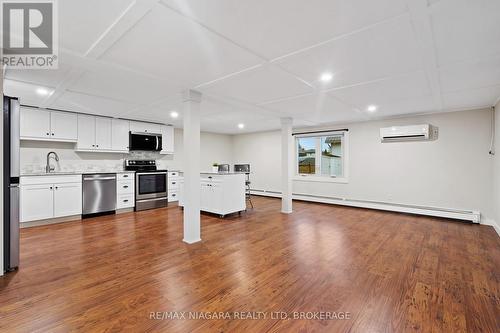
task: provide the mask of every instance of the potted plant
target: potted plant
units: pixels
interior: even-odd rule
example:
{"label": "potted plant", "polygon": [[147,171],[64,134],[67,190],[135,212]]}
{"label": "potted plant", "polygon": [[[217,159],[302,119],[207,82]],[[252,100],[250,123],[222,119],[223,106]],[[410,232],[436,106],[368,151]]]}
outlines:
{"label": "potted plant", "polygon": [[218,173],[218,163],[213,162],[215,163],[212,164],[212,170],[214,173]]}

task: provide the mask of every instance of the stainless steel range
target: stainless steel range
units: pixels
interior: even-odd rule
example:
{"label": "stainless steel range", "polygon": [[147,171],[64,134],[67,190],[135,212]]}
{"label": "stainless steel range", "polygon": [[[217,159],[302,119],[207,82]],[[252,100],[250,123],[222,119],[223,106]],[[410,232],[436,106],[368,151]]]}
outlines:
{"label": "stainless steel range", "polygon": [[156,161],[152,160],[125,160],[125,170],[136,171],[135,178],[136,185],[135,202],[136,200],[135,210],[138,211],[163,207],[168,206],[167,170],[157,170]]}

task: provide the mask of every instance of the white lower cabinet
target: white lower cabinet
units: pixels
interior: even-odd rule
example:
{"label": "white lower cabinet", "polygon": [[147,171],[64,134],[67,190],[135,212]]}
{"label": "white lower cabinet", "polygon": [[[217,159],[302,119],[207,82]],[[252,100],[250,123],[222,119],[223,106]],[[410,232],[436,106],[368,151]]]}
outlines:
{"label": "white lower cabinet", "polygon": [[53,189],[54,193],[54,217],[61,217],[75,215],[80,215],[82,212],[82,183],[69,183],[67,184],[55,184]]}
{"label": "white lower cabinet", "polygon": [[[224,175],[220,174],[201,174],[200,191],[200,209],[203,211],[221,215],[221,216],[246,210],[245,187],[245,174],[228,174]],[[179,182],[179,205],[184,206],[184,183],[182,177]]]}
{"label": "white lower cabinet", "polygon": [[135,207],[135,175],[132,171],[128,173],[121,173],[117,174],[117,201],[116,208],[119,209],[131,208]]}
{"label": "white lower cabinet", "polygon": [[24,222],[52,218],[54,215],[54,206],[53,185],[45,184],[43,185],[29,185],[21,186],[20,196],[21,218],[21,222]]}
{"label": "white lower cabinet", "polygon": [[169,171],[168,174],[168,202],[175,202],[179,200],[179,191],[180,181],[183,179],[179,176],[179,172],[175,171]]}
{"label": "white lower cabinet", "polygon": [[77,215],[81,215],[82,211],[82,184],[81,175],[56,176],[48,175],[44,176],[21,177],[20,190],[20,210],[21,222],[26,222],[61,217]]}

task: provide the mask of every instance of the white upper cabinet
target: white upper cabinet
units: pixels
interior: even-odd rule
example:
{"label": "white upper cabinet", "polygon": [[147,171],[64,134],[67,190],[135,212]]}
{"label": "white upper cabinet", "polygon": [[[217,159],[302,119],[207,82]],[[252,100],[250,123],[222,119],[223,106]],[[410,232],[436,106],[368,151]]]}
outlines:
{"label": "white upper cabinet", "polygon": [[66,112],[51,111],[50,114],[51,134],[51,138],[54,139],[72,141],[77,141],[77,114]]}
{"label": "white upper cabinet", "polygon": [[72,142],[76,142],[77,138],[77,115],[73,113],[30,108],[21,108],[20,117],[20,133],[21,139],[28,140],[57,141]]}
{"label": "white upper cabinet", "polygon": [[80,114],[78,116],[78,131],[77,150],[91,150],[96,149],[95,144],[95,116],[92,116]]}
{"label": "white upper cabinet", "polygon": [[96,145],[97,150],[112,150],[112,119],[110,118],[96,117],[95,127]]}
{"label": "white upper cabinet", "polygon": [[161,154],[173,154],[174,152],[174,130],[173,126],[171,126],[161,125],[162,143],[162,149]]}
{"label": "white upper cabinet", "polygon": [[128,120],[116,119],[112,119],[112,150],[119,152],[129,152],[129,139],[130,123]]}
{"label": "white upper cabinet", "polygon": [[161,125],[157,124],[143,122],[135,121],[130,121],[130,131],[135,132],[142,132],[160,134],[161,132]]}
{"label": "white upper cabinet", "polygon": [[20,133],[21,139],[28,140],[57,141],[62,141],[75,142],[77,137],[77,118],[76,114],[71,113],[43,110],[45,109],[21,108],[20,115]]}
{"label": "white upper cabinet", "polygon": [[77,150],[91,150],[100,151],[98,150],[108,151],[112,151],[112,119],[110,118],[101,117],[85,115],[78,115],[78,133]]}
{"label": "white upper cabinet", "polygon": [[96,151],[123,153],[129,153],[129,131],[162,135],[162,149],[161,154],[174,154],[174,130],[172,126],[163,125],[145,122],[124,120],[69,112],[22,107],[20,115],[20,135],[22,140],[76,142],[76,150],[81,152]]}
{"label": "white upper cabinet", "polygon": [[50,126],[50,111],[39,109],[25,108],[21,108],[20,115],[20,136],[23,138],[37,138],[50,139],[51,135]]}

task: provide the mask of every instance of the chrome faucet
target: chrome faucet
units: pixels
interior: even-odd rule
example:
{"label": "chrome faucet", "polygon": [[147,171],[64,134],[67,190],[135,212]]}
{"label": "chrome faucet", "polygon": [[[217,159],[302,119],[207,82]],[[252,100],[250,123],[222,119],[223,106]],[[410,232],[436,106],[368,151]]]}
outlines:
{"label": "chrome faucet", "polygon": [[57,162],[59,161],[59,157],[58,156],[55,152],[52,151],[47,154],[46,172],[47,173],[49,173],[55,170],[55,167],[50,165],[50,155],[53,154],[54,156],[55,161]]}

